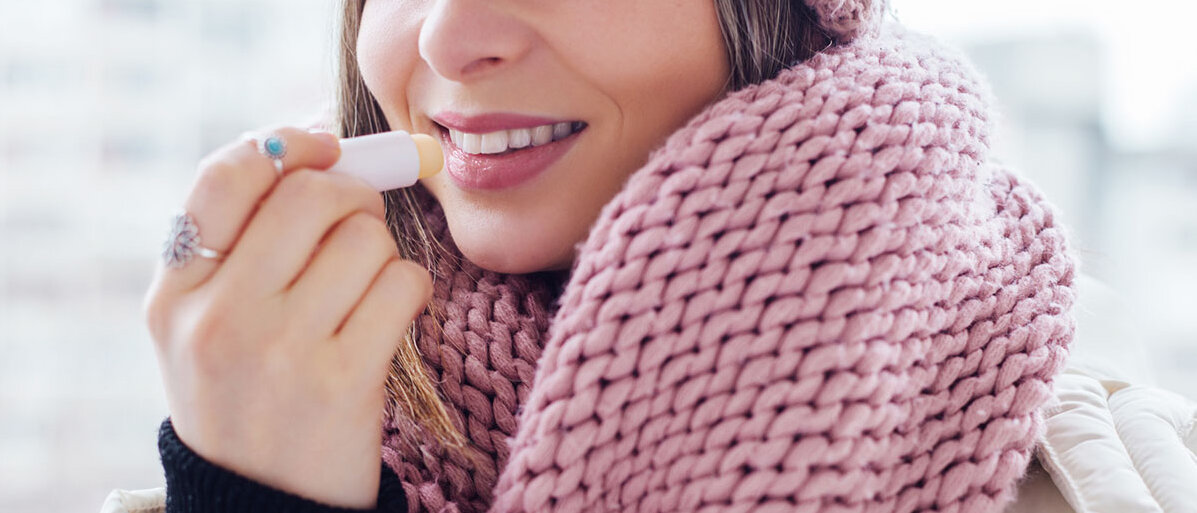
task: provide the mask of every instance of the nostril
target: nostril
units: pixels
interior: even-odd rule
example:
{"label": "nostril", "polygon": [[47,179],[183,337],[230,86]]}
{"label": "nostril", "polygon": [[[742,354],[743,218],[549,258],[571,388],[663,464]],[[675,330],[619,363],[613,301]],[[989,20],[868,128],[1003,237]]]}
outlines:
{"label": "nostril", "polygon": [[487,57],[478,59],[465,66],[461,71],[462,74],[469,74],[486,70],[487,69],[499,64],[503,59],[496,57]]}
{"label": "nostril", "polygon": [[533,26],[523,16],[515,15],[525,11],[505,7],[511,2],[488,2],[481,0],[459,0],[455,1],[421,2],[429,5],[419,28],[418,43],[420,56],[435,73],[451,81],[479,80],[519,61],[532,49],[539,36]]}

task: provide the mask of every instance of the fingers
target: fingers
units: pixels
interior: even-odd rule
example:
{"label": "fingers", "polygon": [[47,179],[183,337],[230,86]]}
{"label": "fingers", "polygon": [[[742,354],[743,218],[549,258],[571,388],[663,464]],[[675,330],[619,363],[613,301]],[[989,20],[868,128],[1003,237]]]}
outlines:
{"label": "fingers", "polygon": [[304,331],[327,336],[333,335],[364,295],[383,266],[397,255],[396,246],[384,223],[372,215],[357,212],[337,224],[288,293],[298,318],[303,319]]}
{"label": "fingers", "polygon": [[[272,189],[279,178],[272,160],[261,154],[252,140],[242,139],[218,149],[201,162],[198,175],[184,204],[184,209],[191,214],[197,226],[201,244],[205,247],[229,254],[259,202]],[[280,128],[272,132],[285,140],[287,147],[286,155],[282,158],[284,174],[302,168],[324,169],[335,163],[340,157],[339,141],[330,133],[314,133],[294,128]],[[210,277],[220,263],[212,259],[198,258],[179,269],[160,269],[161,286],[176,289],[191,289]]]}
{"label": "fingers", "polygon": [[288,288],[304,269],[320,242],[338,222],[356,212],[363,212],[382,220],[386,214],[381,195],[359,179],[345,175],[308,170],[299,170],[286,175],[262,203],[245,228],[234,251],[228,256],[216,279],[229,279],[240,289],[250,288],[266,292],[282,291]]}
{"label": "fingers", "polygon": [[344,349],[358,357],[361,365],[376,364],[380,361],[388,362],[397,345],[402,339],[407,329],[431,298],[432,286],[430,273],[417,263],[399,259],[392,259],[383,267],[362,299],[335,337],[347,345]]}

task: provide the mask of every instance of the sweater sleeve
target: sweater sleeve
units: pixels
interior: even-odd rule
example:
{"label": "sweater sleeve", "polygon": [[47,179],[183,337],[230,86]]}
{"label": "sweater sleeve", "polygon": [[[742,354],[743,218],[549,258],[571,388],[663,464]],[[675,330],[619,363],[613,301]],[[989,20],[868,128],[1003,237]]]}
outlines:
{"label": "sweater sleeve", "polygon": [[166,479],[167,499],[166,511],[172,513],[228,513],[270,511],[283,511],[295,513],[405,512],[408,508],[405,493],[395,473],[385,464],[381,464],[381,479],[376,508],[372,510],[341,508],[324,504],[264,485],[211,463],[194,452],[178,438],[168,417],[160,426],[158,445]]}

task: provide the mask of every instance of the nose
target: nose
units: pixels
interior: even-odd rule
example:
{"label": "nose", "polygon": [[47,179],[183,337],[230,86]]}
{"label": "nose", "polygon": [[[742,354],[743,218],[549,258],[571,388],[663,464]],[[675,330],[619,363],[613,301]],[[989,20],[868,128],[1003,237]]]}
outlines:
{"label": "nose", "polygon": [[492,0],[435,0],[421,28],[419,36],[419,54],[437,74],[454,81],[463,82],[474,80],[493,73],[516,62],[526,54],[532,46],[535,35],[532,29],[515,15],[503,10],[503,2]]}

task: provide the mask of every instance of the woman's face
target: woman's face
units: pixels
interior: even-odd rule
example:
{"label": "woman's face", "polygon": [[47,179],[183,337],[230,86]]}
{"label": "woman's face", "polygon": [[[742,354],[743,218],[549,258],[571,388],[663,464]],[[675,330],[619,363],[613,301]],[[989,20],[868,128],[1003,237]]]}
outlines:
{"label": "woman's face", "polygon": [[364,81],[381,106],[391,128],[438,136],[446,152],[446,171],[421,181],[443,207],[454,242],[466,257],[483,268],[512,274],[569,267],[603,205],[612,199],[627,178],[665,138],[723,92],[730,73],[713,0],[368,0],[364,8],[356,54]]}

